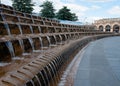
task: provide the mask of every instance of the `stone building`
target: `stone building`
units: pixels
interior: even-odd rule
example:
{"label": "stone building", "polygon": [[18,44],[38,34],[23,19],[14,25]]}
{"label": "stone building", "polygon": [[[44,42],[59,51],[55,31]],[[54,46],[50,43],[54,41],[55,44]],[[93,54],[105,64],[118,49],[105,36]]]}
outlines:
{"label": "stone building", "polygon": [[103,19],[97,20],[95,21],[94,24],[96,27],[96,29],[106,32],[113,32],[120,33],[120,18],[105,18],[107,19]]}

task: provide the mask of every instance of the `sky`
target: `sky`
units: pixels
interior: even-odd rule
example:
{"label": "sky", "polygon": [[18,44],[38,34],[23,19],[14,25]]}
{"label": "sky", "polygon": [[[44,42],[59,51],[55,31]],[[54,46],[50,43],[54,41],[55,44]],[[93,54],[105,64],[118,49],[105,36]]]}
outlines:
{"label": "sky", "polygon": [[[67,8],[70,9],[72,13],[75,13],[78,17],[79,20],[77,21],[84,22],[94,22],[94,20],[96,20],[104,18],[120,18],[120,0],[47,0],[52,2],[53,2],[53,5],[56,10],[56,12],[64,6],[65,6],[69,7]],[[40,13],[38,12],[42,9],[39,7],[42,3],[43,4],[44,1],[47,1],[45,0],[33,0],[31,1],[35,4],[34,9],[34,11],[32,12],[38,13]],[[2,0],[0,1],[4,4],[9,5],[11,6],[12,4],[11,0]]]}

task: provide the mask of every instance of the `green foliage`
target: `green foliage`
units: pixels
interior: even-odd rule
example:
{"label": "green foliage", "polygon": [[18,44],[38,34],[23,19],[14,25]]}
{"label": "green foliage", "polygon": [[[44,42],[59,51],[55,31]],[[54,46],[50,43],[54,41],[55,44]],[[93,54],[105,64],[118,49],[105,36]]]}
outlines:
{"label": "green foliage", "polygon": [[55,10],[53,6],[52,2],[48,1],[46,1],[39,7],[42,7],[41,11],[40,12],[40,13],[42,17],[53,18],[55,17],[55,12],[54,14]]}
{"label": "green foliage", "polygon": [[77,21],[78,19],[78,15],[77,17],[75,13],[72,13],[72,21]]}
{"label": "green foliage", "polygon": [[64,20],[77,21],[78,19],[78,17],[74,14],[76,13],[72,13],[71,14],[70,9],[68,9],[65,5],[64,7],[60,9],[56,15],[57,18],[63,20]]}
{"label": "green foliage", "polygon": [[29,0],[12,0],[13,3],[12,4],[13,8],[15,8],[15,10],[20,11],[26,13],[32,13],[34,4],[30,3],[33,1]]}

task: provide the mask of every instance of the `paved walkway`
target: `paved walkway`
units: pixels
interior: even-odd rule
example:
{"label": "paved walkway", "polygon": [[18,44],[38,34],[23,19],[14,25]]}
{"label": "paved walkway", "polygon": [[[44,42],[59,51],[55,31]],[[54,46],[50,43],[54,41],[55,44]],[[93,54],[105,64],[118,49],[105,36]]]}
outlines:
{"label": "paved walkway", "polygon": [[85,49],[83,54],[81,55],[82,57],[81,61],[79,65],[75,80],[74,81],[74,86],[120,86],[120,37],[109,37],[111,38],[106,38],[98,40],[94,42],[91,42],[86,49]]}

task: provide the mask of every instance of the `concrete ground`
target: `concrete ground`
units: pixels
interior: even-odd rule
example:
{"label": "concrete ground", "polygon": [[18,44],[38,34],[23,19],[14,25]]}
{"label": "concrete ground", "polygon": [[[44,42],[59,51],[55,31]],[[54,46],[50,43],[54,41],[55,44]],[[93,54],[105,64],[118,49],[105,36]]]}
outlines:
{"label": "concrete ground", "polygon": [[106,38],[95,41],[90,43],[87,48],[85,48],[83,52],[85,52],[81,55],[81,59],[82,58],[78,68],[76,76],[74,80],[74,86],[120,86],[120,37],[108,37],[110,38]]}

